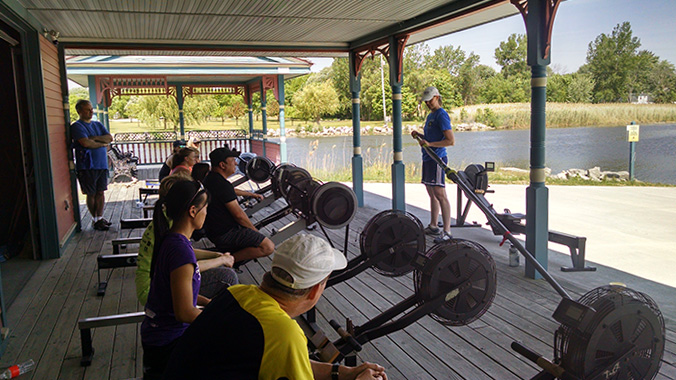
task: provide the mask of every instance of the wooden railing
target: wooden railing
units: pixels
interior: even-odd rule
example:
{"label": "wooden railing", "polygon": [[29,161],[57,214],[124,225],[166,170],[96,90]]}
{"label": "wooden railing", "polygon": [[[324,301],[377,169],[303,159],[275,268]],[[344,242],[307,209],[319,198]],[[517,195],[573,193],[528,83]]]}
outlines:
{"label": "wooden railing", "polygon": [[[145,132],[143,133],[115,133],[113,144],[123,152],[132,152],[138,159],[138,165],[159,164],[164,163],[173,150],[173,142],[178,139],[175,132]],[[224,131],[191,131],[186,133],[186,141],[192,137],[197,137],[201,140],[200,149],[200,160],[205,161],[209,160],[208,156],[210,152],[219,147],[227,146],[242,152],[252,152],[259,155],[263,155],[263,142],[257,139],[251,140],[243,130],[226,130]],[[279,143],[265,141],[266,156],[275,162],[279,163]]]}

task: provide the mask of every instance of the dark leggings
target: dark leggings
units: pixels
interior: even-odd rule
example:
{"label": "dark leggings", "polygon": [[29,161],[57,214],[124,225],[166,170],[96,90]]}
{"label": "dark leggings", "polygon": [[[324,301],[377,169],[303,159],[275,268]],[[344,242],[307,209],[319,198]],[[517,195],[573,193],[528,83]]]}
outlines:
{"label": "dark leggings", "polygon": [[169,358],[179,339],[176,339],[165,346],[151,346],[143,344],[143,380],[162,380],[164,371],[167,366]]}

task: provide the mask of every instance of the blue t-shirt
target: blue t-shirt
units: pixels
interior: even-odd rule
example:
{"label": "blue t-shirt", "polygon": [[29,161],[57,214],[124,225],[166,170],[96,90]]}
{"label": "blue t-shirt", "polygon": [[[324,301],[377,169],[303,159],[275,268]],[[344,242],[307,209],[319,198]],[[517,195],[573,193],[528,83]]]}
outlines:
{"label": "blue t-shirt", "polygon": [[170,275],[172,271],[186,264],[193,264],[195,269],[192,277],[193,300],[193,306],[196,306],[201,277],[193,249],[189,240],[183,235],[169,232],[163,240],[157,257],[157,261],[151,282],[146,307],[146,316],[141,326],[142,344],[153,346],[165,346],[181,336],[189,324],[177,321],[174,312],[171,292]]}
{"label": "blue t-shirt", "polygon": [[[449,114],[442,108],[439,109],[429,114],[426,120],[424,128],[424,138],[429,142],[436,142],[444,139],[444,131],[452,129]],[[432,147],[432,148],[438,157],[442,158],[447,156],[446,149],[445,147]],[[433,159],[422,148],[422,161],[429,161]]]}
{"label": "blue t-shirt", "polygon": [[108,135],[109,133],[101,123],[92,120],[89,124],[79,120],[71,124],[71,136],[73,140],[73,145],[75,152],[76,170],[85,170],[108,169],[107,148],[103,147],[92,149],[85,148],[77,141],[82,138],[90,138],[96,136]]}

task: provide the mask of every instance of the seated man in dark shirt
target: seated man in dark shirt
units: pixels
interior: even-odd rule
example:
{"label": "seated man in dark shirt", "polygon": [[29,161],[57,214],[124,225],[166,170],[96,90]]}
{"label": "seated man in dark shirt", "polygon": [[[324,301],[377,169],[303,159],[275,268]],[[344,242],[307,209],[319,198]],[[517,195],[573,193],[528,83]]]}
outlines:
{"label": "seated man in dark shirt", "polygon": [[210,154],[211,170],[204,180],[204,185],[213,197],[207,209],[207,216],[204,224],[207,237],[222,252],[230,252],[237,262],[267,256],[274,252],[274,243],[257,230],[239,205],[236,191],[231,183],[226,179],[235,172],[237,164],[235,158],[239,156],[239,152],[231,150],[227,147],[214,149]]}
{"label": "seated man in dark shirt", "polygon": [[384,367],[368,362],[355,367],[318,362],[309,359],[306,336],[294,318],[313,308],[322,294],[331,271],[345,268],[348,262],[342,252],[331,247],[328,242],[319,237],[307,234],[298,234],[280,244],[273,258],[270,271],[265,274],[261,285],[233,285],[212,300],[181,337],[173,351],[164,375],[166,380],[191,379],[200,379],[329,380],[387,380]]}

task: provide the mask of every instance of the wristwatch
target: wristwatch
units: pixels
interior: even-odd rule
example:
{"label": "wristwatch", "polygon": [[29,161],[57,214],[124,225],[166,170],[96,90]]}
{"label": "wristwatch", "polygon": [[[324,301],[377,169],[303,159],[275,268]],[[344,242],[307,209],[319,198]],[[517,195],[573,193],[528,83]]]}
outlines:
{"label": "wristwatch", "polygon": [[331,380],[339,380],[339,368],[340,364],[338,363],[333,363],[331,370]]}

